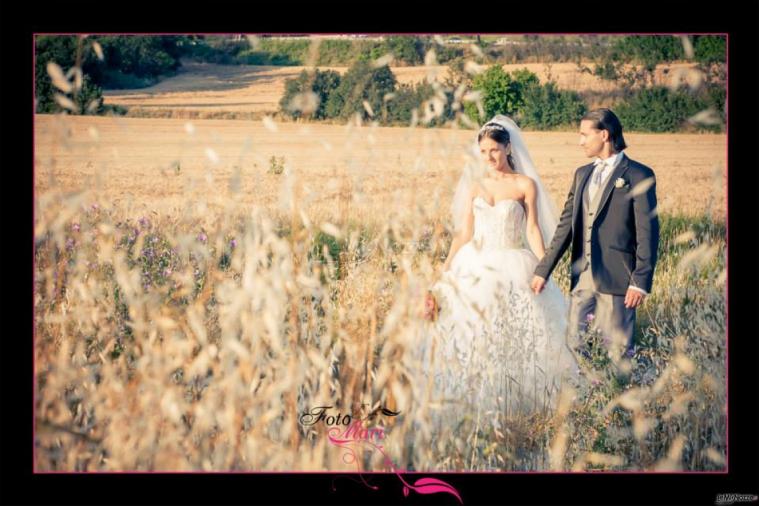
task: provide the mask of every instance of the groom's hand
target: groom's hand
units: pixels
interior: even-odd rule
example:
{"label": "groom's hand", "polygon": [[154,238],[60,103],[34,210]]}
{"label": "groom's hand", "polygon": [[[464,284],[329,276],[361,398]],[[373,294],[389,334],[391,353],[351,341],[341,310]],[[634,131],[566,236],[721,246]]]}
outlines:
{"label": "groom's hand", "polygon": [[639,306],[643,302],[645,295],[640,291],[628,288],[625,297],[624,304],[626,308],[635,308]]}
{"label": "groom's hand", "polygon": [[544,288],[546,281],[545,279],[539,276],[535,275],[532,280],[531,285],[531,287],[533,291],[536,295],[542,292],[543,288]]}

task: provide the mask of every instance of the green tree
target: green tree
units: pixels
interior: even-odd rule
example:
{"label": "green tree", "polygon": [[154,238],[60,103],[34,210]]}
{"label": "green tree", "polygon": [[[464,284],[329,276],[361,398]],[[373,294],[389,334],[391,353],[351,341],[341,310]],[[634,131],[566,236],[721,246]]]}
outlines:
{"label": "green tree", "polygon": [[385,103],[384,96],[395,91],[397,81],[393,73],[387,65],[375,69],[369,62],[359,61],[352,66],[341,79],[336,89],[330,94],[325,107],[324,113],[326,117],[346,119],[356,113],[360,114],[364,120],[370,117],[363,104],[365,100],[370,106],[374,116],[379,117]]}
{"label": "green tree", "polygon": [[472,89],[480,91],[482,95],[482,104],[486,118],[478,118],[479,113],[475,104],[469,102],[465,106],[465,112],[473,119],[477,120],[488,119],[497,114],[515,115],[524,104],[524,92],[526,88],[539,83],[537,75],[525,69],[519,70],[509,74],[499,65],[495,65],[474,77],[472,84]]}
{"label": "green tree", "polygon": [[[76,105],[77,111],[71,112],[94,114],[104,112],[102,93],[102,88],[96,84],[86,70],[93,68],[95,56],[88,51],[89,43],[77,36],[37,36],[35,40],[35,97],[37,101],[36,113],[57,113],[67,109],[61,106],[55,99],[56,94],[62,95],[72,100]],[[47,67],[50,62],[58,65],[65,74],[75,67],[78,50],[80,54],[80,63],[84,69],[81,89],[66,93],[54,86]],[[75,81],[72,75],[69,80],[73,85]]]}
{"label": "green tree", "polygon": [[130,74],[140,77],[154,77],[164,74],[169,74],[177,70],[181,65],[179,58],[182,52],[181,48],[177,45],[178,39],[173,36],[155,36],[127,35],[125,36],[105,36],[96,38],[102,47],[105,54],[105,64],[108,69],[116,69],[125,74]]}
{"label": "green tree", "polygon": [[317,108],[310,117],[317,119],[322,119],[326,118],[326,105],[330,96],[338,87],[340,83],[340,74],[334,71],[321,71],[317,70],[313,73],[305,70],[300,73],[298,77],[293,79],[287,79],[285,83],[285,92],[279,104],[282,111],[294,118],[298,118],[302,116],[302,112],[291,108],[292,101],[298,95],[305,92],[313,92],[318,96],[319,102]]}
{"label": "green tree", "polygon": [[[194,39],[182,36],[96,36],[90,37],[57,35],[35,37],[35,94],[38,101],[37,108],[38,112],[55,112],[61,109],[54,98],[56,92],[47,71],[48,63],[53,62],[60,66],[65,74],[78,65],[85,77],[82,88],[71,96],[77,101],[76,95],[80,93],[91,101],[102,98],[102,88],[138,87],[153,84],[159,75],[170,74],[176,71],[181,64],[179,58],[190,50]],[[102,48],[103,60],[99,58],[94,49],[95,42]],[[98,111],[102,112],[107,109],[99,106]]]}
{"label": "green tree", "polygon": [[399,86],[395,92],[394,97],[387,103],[387,114],[385,119],[388,124],[409,124],[415,109],[419,112],[422,103],[432,97],[435,93],[432,85],[426,82],[422,82],[414,84],[403,84]]}
{"label": "green tree", "polygon": [[35,41],[35,95],[37,102],[36,111],[40,113],[52,113],[60,110],[54,99],[54,94],[57,89],[53,86],[52,81],[47,71],[47,66],[49,62],[57,63],[65,73],[74,63],[77,41],[75,36],[36,36]]}

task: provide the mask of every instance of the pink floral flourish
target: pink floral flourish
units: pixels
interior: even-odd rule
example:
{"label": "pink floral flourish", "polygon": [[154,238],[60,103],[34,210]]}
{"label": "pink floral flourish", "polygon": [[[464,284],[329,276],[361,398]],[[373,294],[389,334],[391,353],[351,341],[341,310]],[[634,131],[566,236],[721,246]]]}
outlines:
{"label": "pink floral flourish", "polygon": [[361,439],[356,440],[337,438],[341,433],[340,428],[336,427],[332,427],[328,432],[328,439],[332,445],[345,449],[347,453],[343,455],[343,461],[347,464],[356,463],[359,475],[366,486],[377,491],[379,487],[371,485],[367,482],[360,473],[362,468],[354,450],[351,445],[358,443],[365,443],[381,453],[385,458],[384,462],[398,477],[403,484],[403,495],[408,497],[410,489],[420,494],[444,493],[448,493],[456,497],[461,505],[463,501],[456,488],[441,480],[434,478],[422,478],[414,482],[414,485],[409,484],[403,477],[401,473],[384,450],[383,446],[376,444],[369,440]]}

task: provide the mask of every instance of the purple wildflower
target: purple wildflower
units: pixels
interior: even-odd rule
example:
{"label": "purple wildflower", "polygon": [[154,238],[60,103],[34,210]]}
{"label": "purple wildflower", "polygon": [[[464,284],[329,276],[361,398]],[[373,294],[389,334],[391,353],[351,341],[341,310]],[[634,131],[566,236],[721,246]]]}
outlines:
{"label": "purple wildflower", "polygon": [[68,238],[65,245],[66,249],[69,250],[73,249],[74,243],[74,242],[73,238]]}
{"label": "purple wildflower", "polygon": [[237,242],[235,238],[231,239],[230,244],[231,248],[233,248],[233,249],[237,246]]}
{"label": "purple wildflower", "polygon": [[79,232],[80,230],[80,225],[77,223],[73,223],[71,229],[75,232]]}
{"label": "purple wildflower", "polygon": [[592,313],[588,313],[586,317],[586,321],[588,322],[592,322],[595,318],[595,315]]}
{"label": "purple wildflower", "polygon": [[198,236],[198,240],[201,242],[205,243],[207,240],[207,235],[203,232],[201,232]]}
{"label": "purple wildflower", "polygon": [[149,228],[150,224],[150,221],[145,217],[141,217],[138,221],[140,225],[143,229],[148,228]]}

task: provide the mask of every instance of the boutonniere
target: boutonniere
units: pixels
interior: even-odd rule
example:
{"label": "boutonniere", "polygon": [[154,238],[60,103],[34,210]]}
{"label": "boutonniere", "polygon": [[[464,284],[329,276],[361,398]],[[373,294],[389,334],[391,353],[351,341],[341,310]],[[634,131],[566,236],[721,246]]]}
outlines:
{"label": "boutonniere", "polygon": [[615,181],[615,187],[618,188],[622,188],[628,186],[626,181],[622,178],[617,178]]}

